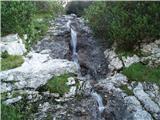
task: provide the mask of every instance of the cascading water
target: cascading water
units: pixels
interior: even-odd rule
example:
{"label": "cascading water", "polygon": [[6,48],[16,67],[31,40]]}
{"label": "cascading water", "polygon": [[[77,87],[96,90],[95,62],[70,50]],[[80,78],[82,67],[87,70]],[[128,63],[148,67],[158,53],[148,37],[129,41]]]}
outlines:
{"label": "cascading water", "polygon": [[[75,30],[74,26],[69,25],[71,24],[71,22],[70,20],[67,24],[68,28],[72,29],[71,30],[71,39],[72,53],[72,60],[76,63],[79,73],[80,77],[81,75],[80,70],[80,66],[78,60],[78,56],[76,48],[77,48],[77,32]],[[101,114],[105,108],[102,101],[102,97],[96,92],[92,91],[91,94],[92,97],[96,100],[98,104],[98,108],[100,113]]]}
{"label": "cascading water", "polygon": [[79,72],[80,70],[80,66],[78,60],[78,55],[76,50],[77,46],[77,33],[71,26],[71,39],[72,53],[72,60],[76,63],[78,70]]}
{"label": "cascading water", "polygon": [[80,66],[78,60],[78,56],[76,48],[77,50],[77,33],[74,26],[71,26],[71,22],[70,19],[67,23],[68,30],[69,28],[71,31],[71,40],[70,44],[71,42],[72,52],[72,61],[74,61],[75,62],[78,69],[79,74],[80,76]]}
{"label": "cascading water", "polygon": [[96,92],[92,92],[91,94],[94,99],[96,99],[97,102],[99,107],[98,108],[100,113],[102,113],[105,108],[102,101],[102,97]]}
{"label": "cascading water", "polygon": [[72,60],[77,63],[78,63],[78,58],[76,50],[77,44],[77,33],[74,29],[73,31],[73,28],[71,28],[71,39],[72,53]]}

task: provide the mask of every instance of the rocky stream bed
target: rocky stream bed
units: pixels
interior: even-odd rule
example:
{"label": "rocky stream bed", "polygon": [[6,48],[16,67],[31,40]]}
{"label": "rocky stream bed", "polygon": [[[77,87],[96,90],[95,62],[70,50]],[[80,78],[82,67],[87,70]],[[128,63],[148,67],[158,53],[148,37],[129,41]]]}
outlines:
{"label": "rocky stream bed", "polygon": [[[51,25],[47,33],[42,40],[32,47],[32,49],[24,58],[24,63],[19,67],[13,69],[0,72],[1,82],[1,96],[5,96],[1,101],[6,104],[23,104],[25,103],[24,110],[30,109],[34,109],[27,119],[44,120],[117,120],[160,120],[160,89],[158,85],[152,83],[138,82],[128,82],[128,78],[120,72],[122,69],[129,66],[134,63],[148,61],[150,65],[160,65],[160,40],[157,40],[153,43],[142,45],[142,51],[147,53],[149,56],[141,57],[136,55],[119,58],[115,51],[114,47],[112,48],[107,48],[104,46],[94,38],[92,32],[83,19],[84,18],[78,18],[75,14],[64,15],[49,22]],[[57,93],[52,93],[48,91],[39,91],[39,87],[40,87],[46,84],[48,80],[54,76],[61,75],[65,73],[75,74],[73,76],[68,78],[67,86],[68,84],[70,86],[70,90],[62,96]],[[81,75],[79,76],[79,71],[76,64],[73,60],[73,46],[71,43],[71,29],[69,26],[69,20],[72,27],[73,27],[77,34],[76,52]],[[128,89],[133,92],[130,96],[121,89],[121,85],[127,85]],[[77,87],[77,80],[79,85]]]}

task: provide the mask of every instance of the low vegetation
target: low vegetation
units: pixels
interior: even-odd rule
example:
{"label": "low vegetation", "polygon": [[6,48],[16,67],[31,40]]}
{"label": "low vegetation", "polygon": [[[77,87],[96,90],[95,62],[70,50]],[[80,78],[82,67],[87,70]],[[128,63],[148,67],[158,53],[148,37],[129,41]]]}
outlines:
{"label": "low vegetation", "polygon": [[1,118],[4,120],[21,120],[23,116],[20,112],[19,109],[18,110],[15,106],[9,105],[1,104]]}
{"label": "low vegetation", "polygon": [[62,95],[67,92],[69,92],[69,88],[71,88],[65,83],[67,82],[67,78],[70,77],[66,74],[59,76],[53,78],[49,80],[47,84],[48,88],[48,89],[50,92],[59,93],[61,95]]}
{"label": "low vegetation", "polygon": [[15,68],[21,65],[24,61],[23,57],[18,55],[10,55],[6,52],[3,52],[1,56],[2,57],[1,62],[1,70],[4,71],[2,70],[6,70],[10,69]]}
{"label": "low vegetation", "polygon": [[127,1],[123,2],[105,1],[101,1],[96,2],[92,2],[94,3],[88,7],[85,11],[85,15],[84,16],[88,21],[92,29],[95,34],[95,36],[100,38],[106,40],[106,44],[111,44],[116,41],[117,49],[119,50],[128,51],[132,51],[135,47],[139,47],[141,42],[150,42],[156,39],[160,38],[160,32],[159,34],[160,26],[160,21],[159,23],[160,17],[160,3],[158,2],[133,2]]}
{"label": "low vegetation", "polygon": [[[39,40],[41,35],[42,37],[47,30],[49,25],[48,22],[49,19],[48,18],[53,18],[57,15],[61,13],[62,13],[63,9],[59,2],[55,1],[2,1],[1,4],[1,14],[2,20],[1,18],[2,27],[1,32],[2,36],[9,34],[16,33],[18,33],[22,38],[23,34],[27,34],[28,37],[26,41],[24,41],[26,45],[26,48],[29,50],[32,44],[33,45],[37,40]],[[38,22],[37,20],[37,16],[40,16],[42,19],[43,17],[43,22]],[[47,19],[46,18],[47,15]]]}
{"label": "low vegetation", "polygon": [[42,86],[39,88],[37,89],[41,92],[46,91],[50,91],[52,93],[59,93],[61,96],[65,94],[63,93],[65,93],[69,92],[70,86],[69,86],[65,83],[69,80],[66,79],[71,75],[65,74],[63,75],[57,76],[52,78],[49,80],[48,81],[46,85]]}
{"label": "low vegetation", "polygon": [[130,96],[133,95],[133,91],[129,89],[127,85],[121,85],[120,88],[121,89],[128,95]]}
{"label": "low vegetation", "polygon": [[6,105],[2,103],[1,104],[1,116],[2,120],[25,120],[34,118],[32,116],[32,115],[37,112],[38,109],[39,101],[32,103],[28,102],[25,96],[23,96],[23,99],[17,103],[15,103],[12,105]]}
{"label": "low vegetation", "polygon": [[155,67],[157,68],[152,68],[148,66],[144,65],[140,63],[136,63],[134,64],[133,64],[127,68],[124,68],[123,72],[122,73],[126,75],[128,77],[129,81],[137,81],[144,82],[144,81],[146,82],[157,83],[155,84],[160,85],[160,66]]}

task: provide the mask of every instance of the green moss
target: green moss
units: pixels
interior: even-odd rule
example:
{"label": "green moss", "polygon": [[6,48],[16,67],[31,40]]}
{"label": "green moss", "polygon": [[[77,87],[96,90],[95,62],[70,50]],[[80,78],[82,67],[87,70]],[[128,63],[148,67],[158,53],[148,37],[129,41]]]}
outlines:
{"label": "green moss", "polygon": [[24,61],[22,57],[23,56],[13,55],[8,55],[8,54],[4,52],[3,54],[2,52],[1,58],[2,56],[1,63],[1,70],[4,71],[2,70],[6,70],[10,69],[15,68],[21,65]]}
{"label": "green moss", "polygon": [[9,105],[1,104],[2,108],[1,107],[2,111],[1,116],[2,116],[2,120],[29,120],[33,119],[32,116],[33,114],[37,112],[39,103],[37,102],[32,103],[28,102],[26,98],[28,96],[24,96],[22,100],[12,105]]}
{"label": "green moss", "polygon": [[133,91],[129,89],[127,85],[121,85],[120,88],[121,89],[128,95],[130,96],[133,95]]}
{"label": "green moss", "polygon": [[142,81],[148,82],[155,83],[159,85],[160,85],[160,66],[156,67],[157,68],[152,68],[148,66],[144,65],[140,63],[137,63],[133,64],[129,67],[124,69],[122,73],[126,75],[128,77],[129,81],[137,81],[144,82]]}
{"label": "green moss", "polygon": [[3,92],[5,93],[1,93],[1,100],[5,100],[6,99],[8,95],[7,96],[7,92]]}
{"label": "green moss", "polygon": [[21,94],[17,91],[13,91],[12,93],[12,97],[17,97]]}
{"label": "green moss", "polygon": [[21,120],[23,116],[20,112],[20,110],[14,106],[10,105],[7,105],[1,104],[1,116],[2,120]]}
{"label": "green moss", "polygon": [[54,77],[49,80],[48,81],[46,85],[42,86],[37,89],[39,92],[48,91],[52,92],[53,93],[59,93],[61,96],[65,93],[69,92],[70,86],[69,86],[65,83],[69,80],[67,80],[70,75],[66,74],[65,74],[58,76]]}

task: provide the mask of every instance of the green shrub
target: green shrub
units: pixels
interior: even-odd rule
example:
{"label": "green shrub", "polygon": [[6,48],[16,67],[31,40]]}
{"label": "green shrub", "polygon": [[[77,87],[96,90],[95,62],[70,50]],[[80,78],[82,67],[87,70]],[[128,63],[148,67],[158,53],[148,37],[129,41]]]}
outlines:
{"label": "green shrub", "polygon": [[[63,11],[63,7],[56,1],[35,1],[37,2],[29,1],[2,1],[1,4],[1,21],[2,25],[1,29],[2,33],[2,36],[13,33],[18,33],[21,37],[23,34],[27,34],[28,35],[28,39],[25,42],[26,47],[29,51],[30,49],[30,48],[36,41],[40,39],[40,36],[43,36],[46,32],[48,29],[49,24],[48,23],[49,19],[47,18],[52,18],[59,14]],[[44,20],[43,23],[37,23],[37,21],[35,19],[37,15],[38,15],[41,14],[41,16]],[[43,7],[41,7],[38,5],[40,5]],[[42,6],[46,6],[46,7],[44,7]],[[49,5],[47,6],[45,5]]]}
{"label": "green shrub", "polygon": [[158,2],[106,2],[102,1],[104,2],[95,2],[90,6],[86,9],[84,17],[88,20],[90,25],[94,32],[96,36],[106,40],[108,44],[114,42],[118,43],[117,44],[117,48],[123,50],[131,50],[142,42],[142,40],[147,40],[151,41],[151,40],[159,38],[160,36],[159,29],[160,31],[160,3]]}
{"label": "green shrub", "polygon": [[32,120],[33,118],[33,114],[37,112],[38,111],[38,107],[40,102],[40,100],[37,101],[33,103],[29,102],[28,102],[26,97],[27,97],[24,93],[23,96],[22,100],[18,102],[13,104],[14,105],[6,105],[2,103],[1,104],[1,116],[2,120]]}
{"label": "green shrub", "polygon": [[30,1],[2,1],[1,4],[1,18],[2,28],[1,30],[2,36],[5,35],[13,33],[18,33],[21,37],[23,34],[27,34],[28,35],[28,39],[25,42],[27,49],[29,45],[29,40],[30,40],[34,39],[35,35],[33,21],[33,17],[35,13],[36,9],[34,4]]}
{"label": "green shrub", "polygon": [[63,7],[60,3],[61,2],[55,1],[37,1],[33,2],[35,3],[37,10],[36,12],[39,14],[45,13],[52,14],[52,16],[54,16],[55,18],[55,16],[63,13],[64,12],[64,8]]}
{"label": "green shrub", "polygon": [[3,58],[7,58],[9,55],[7,51],[3,51],[5,52],[2,52],[1,57]]}
{"label": "green shrub", "polygon": [[66,74],[59,76],[53,78],[49,80],[47,84],[48,88],[49,91],[51,92],[60,93],[58,94],[62,95],[67,92],[69,92],[69,88],[71,88],[65,83],[68,81],[67,78],[70,77]]}
{"label": "green shrub", "polygon": [[2,35],[4,35],[12,33],[17,33],[17,31],[20,35],[28,33],[30,31],[30,27],[28,27],[32,25],[32,18],[35,12],[35,7],[33,3],[28,1],[29,2],[23,1],[2,1],[1,4],[1,21],[2,25],[1,29]]}
{"label": "green shrub", "polygon": [[127,68],[124,68],[123,72],[122,73],[126,75],[128,77],[129,81],[137,81],[144,82],[144,81],[158,84],[159,86],[160,84],[160,66],[156,67],[157,68],[152,68],[148,66],[144,65],[140,63],[137,63],[133,64]]}
{"label": "green shrub", "polygon": [[2,53],[1,57],[2,55],[1,64],[1,70],[3,70],[1,71],[10,69],[20,66],[24,61],[24,60],[22,56],[14,55],[7,55],[9,54],[5,52],[3,53]]}

